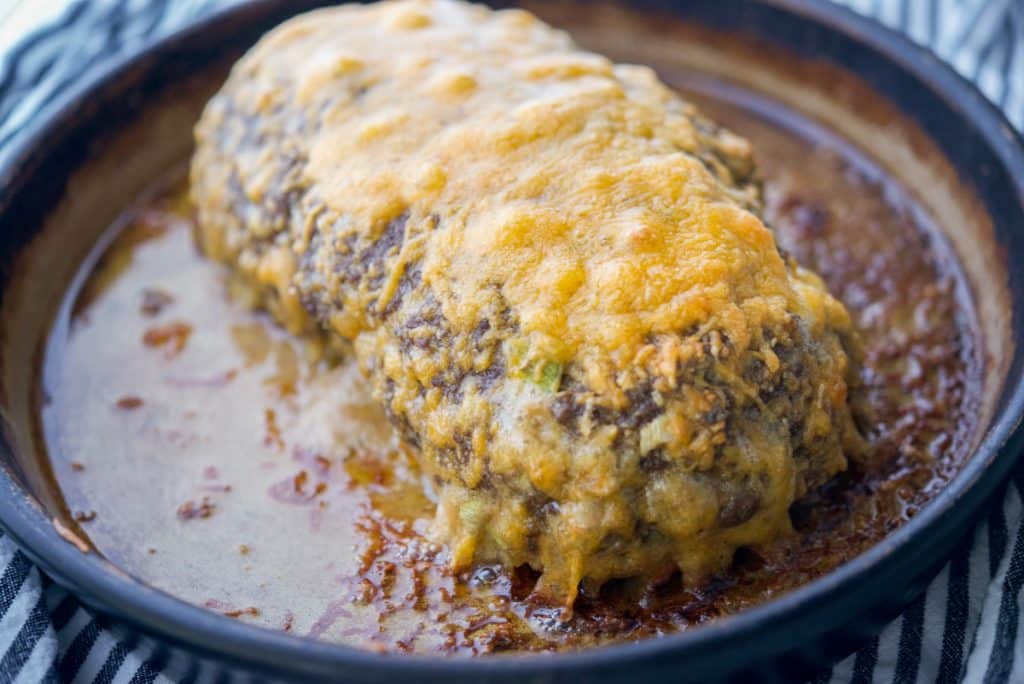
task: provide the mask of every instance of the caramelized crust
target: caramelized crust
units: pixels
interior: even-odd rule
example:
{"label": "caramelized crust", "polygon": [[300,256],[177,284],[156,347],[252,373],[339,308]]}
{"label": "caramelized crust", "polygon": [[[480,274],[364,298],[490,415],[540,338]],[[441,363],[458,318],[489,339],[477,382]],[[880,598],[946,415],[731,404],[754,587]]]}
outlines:
{"label": "caramelized crust", "polygon": [[229,264],[278,320],[294,333],[315,333],[355,354],[393,422],[419,451],[421,464],[438,485],[437,535],[449,544],[456,568],[493,561],[540,570],[542,591],[571,605],[580,581],[635,576],[657,579],[679,568],[691,584],[728,565],[736,547],[769,543],[790,531],[789,506],[848,465],[844,456],[861,448],[847,400],[856,346],[848,314],[815,276],[781,254],[763,219],[749,144],[703,118],[644,67],[618,65],[574,47],[568,37],[520,10],[493,11],[448,0],[400,1],[313,11],[269,33],[237,66],[198,124],[191,190],[199,211],[198,241],[209,256]]}

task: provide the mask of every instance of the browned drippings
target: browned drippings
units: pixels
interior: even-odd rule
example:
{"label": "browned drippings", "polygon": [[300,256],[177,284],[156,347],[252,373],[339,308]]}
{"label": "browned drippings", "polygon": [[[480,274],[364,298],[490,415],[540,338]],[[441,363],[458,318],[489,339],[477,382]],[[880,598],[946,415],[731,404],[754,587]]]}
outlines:
{"label": "browned drippings", "polygon": [[91,512],[87,533],[99,551],[137,577],[201,606],[267,627],[380,650],[467,654],[514,650],[559,650],[641,638],[686,629],[769,599],[820,576],[869,547],[921,509],[960,467],[966,450],[980,367],[974,359],[971,317],[953,261],[895,183],[880,177],[829,142],[814,141],[724,102],[701,98],[703,108],[753,141],[766,185],[768,216],[783,247],[821,275],[852,312],[865,340],[864,401],[875,420],[861,427],[872,442],[871,472],[847,472],[793,508],[797,535],[773,548],[740,551],[731,570],[698,590],[684,589],[675,575],[652,589],[626,580],[582,588],[572,617],[529,599],[537,575],[528,568],[481,567],[458,577],[447,571],[447,550],[428,539],[433,494],[354,367],[320,362],[318,350],[279,331],[263,316],[249,310],[224,270],[201,259],[191,243],[191,215],[179,181],[132,213],[127,227],[99,262],[73,309],[69,335],[47,366],[46,382],[54,401],[42,410],[53,465],[70,509]]}

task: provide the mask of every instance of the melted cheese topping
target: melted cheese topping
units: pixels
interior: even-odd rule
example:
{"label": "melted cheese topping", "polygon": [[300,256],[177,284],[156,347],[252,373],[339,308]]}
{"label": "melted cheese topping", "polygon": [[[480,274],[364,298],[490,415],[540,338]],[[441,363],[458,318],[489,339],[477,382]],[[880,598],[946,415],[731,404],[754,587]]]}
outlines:
{"label": "melted cheese topping", "polygon": [[317,11],[292,20],[267,36],[238,66],[199,126],[193,177],[204,249],[271,293],[266,304],[292,331],[309,331],[318,323],[352,346],[397,425],[421,447],[423,467],[441,486],[437,526],[459,567],[487,559],[542,568],[548,592],[572,603],[580,579],[663,575],[667,566],[680,567],[690,582],[725,566],[737,546],[768,542],[789,531],[788,508],[796,498],[846,466],[841,446],[857,442],[846,400],[851,370],[845,347],[852,338],[848,314],[814,275],[783,259],[760,215],[749,144],[703,119],[644,67],[619,65],[575,48],[567,36],[519,10],[497,12],[448,0],[403,0]]}

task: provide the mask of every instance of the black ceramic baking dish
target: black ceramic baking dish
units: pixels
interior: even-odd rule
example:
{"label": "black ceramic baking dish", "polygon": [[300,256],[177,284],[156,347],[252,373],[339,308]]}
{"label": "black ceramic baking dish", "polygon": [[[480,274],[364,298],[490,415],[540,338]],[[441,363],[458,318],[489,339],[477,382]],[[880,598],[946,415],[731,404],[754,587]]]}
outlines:
{"label": "black ceramic baking dish", "polygon": [[[921,591],[1013,468],[1021,445],[1020,421],[1024,412],[1024,356],[1016,342],[1024,330],[1024,271],[1015,267],[1024,257],[1024,145],[1001,115],[974,88],[927,51],[844,9],[811,0],[703,0],[612,4],[537,2],[530,8],[619,57],[640,59],[653,48],[695,72],[762,90],[841,133],[902,179],[933,214],[942,217],[948,240],[967,274],[982,333],[986,370],[974,453],[961,473],[922,512],[867,553],[801,589],[749,611],[694,630],[645,642],[553,656],[503,656],[470,660],[376,654],[256,628],[194,607],[134,580],[95,553],[83,554],[59,535],[52,521],[66,514],[38,454],[40,436],[35,419],[40,343],[71,274],[105,225],[156,174],[187,157],[190,125],[227,63],[280,20],[320,3],[265,0],[230,9],[200,22],[77,86],[31,125],[0,171],[0,305],[0,414],[3,418],[0,524],[45,571],[96,609],[130,643],[146,644],[170,674],[203,671],[270,679],[373,681],[548,681],[570,676],[579,681],[774,679],[806,676],[845,655],[880,628]],[[642,46],[616,37],[650,34]],[[840,87],[829,75],[839,72],[853,75]]]}

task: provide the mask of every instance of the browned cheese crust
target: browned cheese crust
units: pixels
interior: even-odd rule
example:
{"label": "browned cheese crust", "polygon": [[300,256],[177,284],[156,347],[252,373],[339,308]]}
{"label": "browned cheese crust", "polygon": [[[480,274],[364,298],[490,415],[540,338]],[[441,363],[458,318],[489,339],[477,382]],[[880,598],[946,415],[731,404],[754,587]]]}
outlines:
{"label": "browned cheese crust", "polygon": [[571,606],[580,583],[635,575],[655,580],[678,569],[691,584],[728,565],[737,547],[766,544],[790,532],[789,505],[842,469],[861,443],[848,406],[855,342],[848,314],[816,277],[782,254],[761,218],[761,200],[748,142],[704,119],[644,67],[619,65],[575,47],[567,36],[519,10],[494,11],[447,0],[401,1],[323,10],[297,17],[271,32],[239,63],[200,120],[191,175],[203,251],[228,265],[283,325],[297,333],[316,333],[355,354],[394,423],[414,446],[440,497],[434,531],[449,546],[455,568],[493,561],[541,570],[540,591]]}

